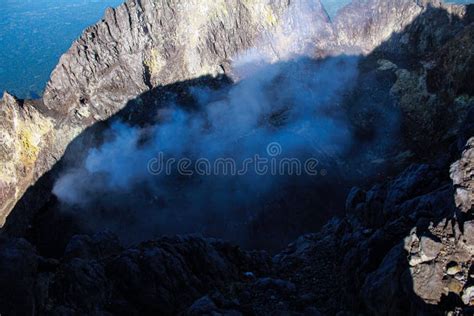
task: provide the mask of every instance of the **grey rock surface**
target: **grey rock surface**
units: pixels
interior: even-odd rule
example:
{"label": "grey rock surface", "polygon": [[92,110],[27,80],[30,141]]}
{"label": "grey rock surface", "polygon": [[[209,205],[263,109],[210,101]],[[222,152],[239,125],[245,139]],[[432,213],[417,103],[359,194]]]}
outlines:
{"label": "grey rock surface", "polygon": [[[462,18],[467,14],[465,6],[443,5],[437,1],[385,0],[355,1],[340,12],[334,21],[330,21],[320,1],[309,4],[305,1],[296,1],[288,11],[289,2],[281,0],[263,1],[182,1],[178,0],[156,1],[149,0],[139,1],[131,0],[114,9],[108,9],[102,21],[88,28],[62,57],[52,74],[42,100],[33,106],[24,106],[22,110],[12,104],[11,98],[6,96],[2,102],[2,117],[8,118],[18,111],[16,129],[1,128],[6,140],[11,140],[25,134],[17,129],[25,125],[31,125],[33,146],[20,140],[8,143],[15,148],[3,148],[2,168],[0,221],[4,221],[15,204],[30,185],[46,172],[61,158],[70,142],[88,127],[113,115],[123,108],[127,101],[154,87],[207,75],[226,74],[233,77],[232,62],[239,58],[239,54],[256,47],[262,55],[268,55],[271,60],[283,59],[295,53],[305,53],[316,57],[352,52],[368,54],[383,43],[394,31],[415,41],[421,36],[426,36],[428,42],[431,26],[441,29],[435,45],[442,45],[463,26]],[[454,17],[447,22],[444,17],[424,18],[403,34],[403,29],[432,8],[440,8]],[[388,51],[400,51],[400,42],[411,49],[415,44],[398,39]],[[408,81],[407,73],[400,70],[401,82]],[[415,116],[415,120],[432,121],[430,117]],[[421,52],[434,48],[430,41]],[[15,158],[5,157],[12,152],[16,152]],[[21,169],[23,174],[13,171]],[[416,95],[417,90],[408,94]],[[429,25],[433,20],[437,25]],[[20,146],[22,142],[29,148]]]}
{"label": "grey rock surface", "polygon": [[[124,247],[113,234],[75,235],[57,258],[46,258],[29,242],[20,238],[0,237],[0,314],[16,309],[21,314],[65,315],[70,314],[185,314],[273,315],[368,314],[379,315],[464,313],[469,316],[473,312],[474,202],[474,145],[471,115],[474,91],[471,78],[473,66],[473,25],[467,7],[443,4],[438,1],[382,0],[354,1],[331,22],[318,1],[307,18],[314,27],[306,33],[288,37],[297,21],[282,26],[289,1],[231,1],[129,0],[118,8],[108,10],[102,21],[86,30],[61,59],[51,78],[42,100],[19,100],[5,92],[0,104],[0,223],[4,221],[23,193],[58,161],[72,140],[90,126],[119,112],[128,101],[155,87],[208,75],[225,74],[238,80],[231,61],[253,46],[272,62],[309,49],[311,58],[340,52],[363,53],[357,91],[348,97],[349,112],[356,128],[363,132],[371,125],[373,106],[386,102],[401,110],[401,121],[408,151],[393,158],[404,170],[388,177],[384,174],[378,183],[354,188],[347,199],[345,215],[332,220],[318,233],[304,235],[271,258],[266,252],[245,251],[226,242],[192,236],[164,238]],[[25,213],[15,214],[23,231],[27,231],[45,196],[39,195],[23,207]],[[63,227],[58,226],[47,235],[52,240]],[[422,160],[406,166],[413,154]],[[297,45],[284,46],[296,39]]]}
{"label": "grey rock surface", "polygon": [[451,166],[450,174],[456,189],[455,198],[456,205],[460,208],[462,212],[469,213],[473,213],[474,201],[474,138],[468,139],[468,141],[462,155],[461,159]]}

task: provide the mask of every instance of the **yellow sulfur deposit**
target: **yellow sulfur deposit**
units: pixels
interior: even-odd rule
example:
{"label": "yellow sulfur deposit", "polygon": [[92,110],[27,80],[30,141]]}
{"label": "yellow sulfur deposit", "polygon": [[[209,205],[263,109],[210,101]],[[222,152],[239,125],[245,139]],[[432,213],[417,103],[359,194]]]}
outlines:
{"label": "yellow sulfur deposit", "polygon": [[148,69],[151,75],[157,75],[165,64],[156,48],[152,48],[150,52],[150,57],[144,61],[144,64]]}
{"label": "yellow sulfur deposit", "polygon": [[278,21],[272,9],[268,4],[266,7],[265,5],[265,12],[264,10],[265,16],[265,20],[266,24],[270,26],[274,26],[276,25]]}
{"label": "yellow sulfur deposit", "polygon": [[23,129],[19,131],[19,140],[21,148],[20,149],[20,158],[23,164],[28,167],[34,164],[38,155],[39,151],[39,147],[35,144],[32,132],[27,129]]}
{"label": "yellow sulfur deposit", "polygon": [[254,23],[261,23],[263,18],[263,25],[268,27],[269,26],[276,26],[278,22],[278,18],[275,14],[272,8],[269,4],[262,3],[261,1],[251,0],[244,0],[243,3],[246,8],[251,12]]}

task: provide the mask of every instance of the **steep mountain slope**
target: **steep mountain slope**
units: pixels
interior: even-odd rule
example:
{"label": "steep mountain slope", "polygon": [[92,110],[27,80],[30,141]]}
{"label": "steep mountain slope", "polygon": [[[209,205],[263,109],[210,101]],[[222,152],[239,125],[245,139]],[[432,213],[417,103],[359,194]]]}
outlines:
{"label": "steep mountain slope", "polygon": [[[351,315],[359,313],[374,315],[426,314],[443,315],[447,310],[460,315],[471,315],[474,301],[472,264],[474,252],[473,189],[473,141],[471,137],[458,161],[451,166],[451,180],[446,176],[446,165],[419,164],[411,166],[393,180],[376,185],[368,190],[354,188],[347,200],[346,216],[331,221],[318,233],[303,236],[272,258],[266,252],[248,252],[224,242],[198,237],[164,238],[124,249],[112,233],[99,233],[93,236],[79,235],[72,238],[60,260],[43,258],[25,239],[2,239],[0,251],[1,282],[0,310],[6,314],[29,314],[33,309],[41,314],[148,314],[157,313],[171,315],[183,312],[190,315],[226,314],[239,315],[271,315],[276,314],[314,315],[344,313]],[[456,206],[452,194],[456,194]]]}
{"label": "steep mountain slope", "polygon": [[[472,7],[446,5],[438,1],[382,0],[354,1],[331,22],[319,2],[296,9],[304,12],[305,32],[296,32],[299,20],[288,14],[288,1],[169,1],[129,0],[122,6],[108,11],[103,21],[88,29],[62,58],[41,101],[20,101],[6,93],[0,103],[2,126],[0,196],[1,213],[4,220],[19,200],[0,241],[0,313],[13,314],[146,314],[289,314],[370,314],[375,315],[472,313],[474,301],[473,278],[473,202],[474,198],[473,123],[474,88],[470,79],[474,56]],[[124,247],[111,232],[67,237],[60,232],[70,228],[48,213],[50,205],[38,212],[51,196],[51,174],[40,177],[57,163],[82,154],[92,143],[81,139],[93,138],[103,126],[96,123],[117,115],[134,122],[150,116],[171,88],[186,100],[188,88],[197,86],[192,79],[212,74],[211,84],[231,85],[217,75],[225,75],[237,81],[242,74],[233,66],[256,51],[267,63],[291,60],[295,53],[330,61],[333,54],[360,54],[354,87],[341,101],[358,141],[350,153],[361,159],[342,164],[341,171],[352,171],[338,193],[345,194],[344,187],[352,183],[360,184],[348,194],[345,209],[333,210],[341,216],[330,221],[319,233],[305,235],[272,257],[264,252],[245,251],[227,243],[199,237],[166,238]],[[280,238],[274,227],[298,227],[302,232],[308,218],[319,219],[310,199],[311,214],[299,214],[291,191],[278,193],[284,202],[269,201],[270,219],[257,216],[250,225],[269,239]],[[400,134],[389,133],[392,113],[402,130]],[[21,195],[38,179],[46,181],[30,191],[27,199]],[[68,145],[79,134],[79,142],[61,159]],[[51,240],[61,245],[52,253],[45,251]],[[325,203],[330,204],[340,195],[327,193]],[[301,196],[320,196],[307,187]]]}
{"label": "steep mountain slope", "polygon": [[[230,3],[226,1],[209,2],[172,0],[159,2],[153,1],[128,1],[116,9],[108,10],[103,21],[87,29],[62,58],[53,73],[44,94],[43,100],[35,106],[38,113],[38,126],[48,120],[53,128],[38,134],[34,128],[35,145],[38,149],[27,166],[20,160],[11,160],[7,155],[2,161],[2,174],[12,174],[1,181],[2,193],[0,222],[3,222],[20,196],[61,157],[69,143],[87,127],[98,121],[105,120],[125,106],[126,102],[153,87],[207,75],[223,73],[231,57],[255,44],[258,36],[273,26],[287,5],[287,1],[273,1],[268,4],[256,1],[249,1]],[[16,156],[28,155],[28,151],[14,142],[1,151],[17,152]],[[4,114],[6,118],[13,112],[20,112],[18,123],[11,123],[20,127],[29,110],[14,108]],[[6,139],[14,139],[21,134],[15,127],[5,127]],[[8,95],[3,98],[2,108],[13,107]],[[22,169],[30,181],[24,182],[25,175],[18,173],[14,169]],[[49,148],[42,152],[39,148]]]}
{"label": "steep mountain slope", "polygon": [[[444,33],[437,33],[436,41],[441,45],[462,26],[466,12],[465,7],[452,5],[446,6],[438,2],[394,1],[382,2],[372,1],[365,4],[357,1],[345,8],[331,25],[322,5],[318,2],[308,7],[304,1],[295,16],[305,14],[304,25],[300,25],[296,37],[290,31],[298,26],[298,19],[284,12],[289,2],[283,1],[260,2],[256,1],[237,2],[232,5],[225,1],[212,3],[186,2],[185,6],[179,1],[154,2],[150,1],[129,2],[107,12],[103,21],[87,29],[62,58],[52,75],[42,101],[35,105],[39,116],[37,125],[42,126],[44,120],[54,127],[47,130],[39,127],[40,133],[33,132],[36,144],[41,149],[28,166],[17,160],[4,159],[3,174],[10,174],[2,180],[2,223],[29,185],[33,183],[59,160],[69,143],[88,126],[106,119],[124,107],[128,100],[151,88],[208,74],[226,74],[232,76],[231,60],[250,47],[257,46],[274,60],[284,58],[287,53],[301,53],[302,45],[288,45],[289,42],[311,41],[313,55],[317,56],[345,52],[369,52],[387,40],[391,33],[401,30],[424,12],[432,12],[431,7],[443,7],[442,12],[454,12],[453,18],[447,21],[439,18],[426,21],[440,21],[432,27],[444,26]],[[16,142],[8,142],[5,152],[17,152],[16,157],[29,154]],[[415,41],[428,23],[418,21],[411,36]],[[391,51],[397,51],[400,44],[413,48],[415,44],[401,40],[394,40]],[[5,139],[15,139],[19,134],[7,128]],[[30,180],[26,181],[15,169],[22,169]],[[433,43],[420,40],[423,45],[432,48]],[[272,38],[276,28],[277,39]],[[6,97],[3,103],[9,103]],[[303,35],[298,35],[303,28]]]}

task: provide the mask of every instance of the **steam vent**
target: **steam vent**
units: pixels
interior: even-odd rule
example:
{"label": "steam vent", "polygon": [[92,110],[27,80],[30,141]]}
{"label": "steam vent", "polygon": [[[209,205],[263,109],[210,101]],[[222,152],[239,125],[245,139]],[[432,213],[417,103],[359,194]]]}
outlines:
{"label": "steam vent", "polygon": [[[85,29],[60,58],[40,96],[23,98],[6,91],[7,79],[2,69],[8,54],[2,41],[13,36],[15,30],[38,15],[10,15],[16,21],[4,37],[0,20],[0,174],[0,315],[435,315],[474,315],[474,6],[465,1],[417,0],[344,0],[335,11],[333,0],[128,0],[114,8],[107,8],[101,20]],[[36,1],[0,1],[0,10],[20,10],[22,5],[39,7],[43,17],[58,18],[63,1]],[[26,66],[27,54],[18,56],[15,68],[34,72]],[[76,16],[84,12],[71,5],[66,9]],[[41,11],[47,2],[55,2],[52,11]],[[36,38],[40,23],[27,32]],[[82,1],[82,8],[93,6],[98,1]],[[75,25],[72,17],[65,25]]]}

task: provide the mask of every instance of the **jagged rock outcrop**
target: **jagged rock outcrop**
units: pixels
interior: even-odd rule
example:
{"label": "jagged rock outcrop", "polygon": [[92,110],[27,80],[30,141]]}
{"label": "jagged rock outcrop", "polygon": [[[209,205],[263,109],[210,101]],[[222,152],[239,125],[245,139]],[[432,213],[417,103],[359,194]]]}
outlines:
{"label": "jagged rock outcrop", "polygon": [[54,152],[52,152],[53,130],[54,123],[52,119],[42,114],[37,103],[29,101],[22,101],[18,100],[13,96],[5,92],[0,102],[0,117],[2,118],[0,124],[0,225],[3,225],[6,217],[17,201],[23,194],[25,189],[36,181],[41,174],[37,174],[37,165],[47,166],[51,166],[61,157],[54,157]]}
{"label": "jagged rock outcrop", "polygon": [[[401,44],[409,48],[420,45],[418,39],[424,38],[422,52],[433,49],[433,43],[443,44],[463,26],[462,20],[467,14],[464,6],[444,5],[436,1],[388,0],[356,1],[341,11],[334,21],[330,21],[320,1],[309,4],[305,1],[292,3],[295,12],[306,16],[295,18],[287,9],[290,2],[282,0],[262,1],[213,1],[209,2],[172,0],[162,1],[140,1],[130,0],[115,9],[109,9],[101,22],[88,28],[61,59],[53,73],[44,93],[43,102],[38,107],[43,116],[30,124],[38,124],[38,130],[44,130],[44,121],[53,126],[50,133],[42,133],[37,142],[41,149],[22,178],[31,180],[10,179],[2,184],[2,209],[0,215],[3,222],[26,188],[52,167],[55,161],[61,157],[69,143],[87,127],[99,121],[105,120],[122,108],[128,100],[137,96],[153,87],[206,75],[232,74],[231,63],[242,51],[256,46],[276,59],[285,57],[287,52],[300,53],[310,48],[309,55],[324,56],[329,53],[354,52],[368,53],[384,42],[394,32],[401,32],[396,45],[387,45],[397,52]],[[454,17],[443,19],[426,17],[409,28],[409,33],[403,33],[404,28],[428,11],[431,7],[440,8]],[[438,38],[432,41],[430,28],[443,29]],[[23,163],[16,159],[8,163],[16,168],[23,168]],[[399,72],[403,82],[406,77],[404,72]],[[5,129],[8,138],[16,137]],[[22,151],[21,147],[16,147],[17,153]]]}
{"label": "jagged rock outcrop", "polygon": [[[216,240],[208,240],[198,237],[176,237],[147,242],[123,251],[114,236],[106,232],[90,237],[86,236],[75,236],[71,241],[61,261],[47,260],[39,256],[31,245],[23,239],[2,240],[2,248],[0,252],[0,264],[2,268],[0,275],[0,283],[4,292],[0,299],[0,311],[7,316],[13,311],[17,314],[43,314],[56,315],[81,313],[90,314],[104,313],[136,315],[155,313],[163,315],[174,315],[185,310],[197,299],[211,291],[228,288],[233,283],[244,282],[246,272],[250,271],[257,276],[270,273],[271,258],[263,252],[247,252],[227,243]],[[13,284],[9,287],[2,287],[7,284]]]}
{"label": "jagged rock outcrop", "polygon": [[[472,138],[459,160],[451,166],[452,180],[447,176],[447,165],[413,165],[392,180],[374,186],[368,190],[354,188],[347,200],[347,213],[344,218],[331,220],[319,233],[304,235],[272,258],[266,253],[245,251],[222,241],[191,236],[185,237],[168,237],[124,249],[112,233],[99,233],[91,237],[84,235],[72,237],[60,260],[42,258],[27,241],[22,239],[3,239],[0,254],[0,288],[7,291],[0,298],[0,311],[8,315],[10,307],[20,312],[46,314],[102,313],[135,315],[147,313],[199,315],[216,313],[238,315],[269,315],[277,313],[300,315],[315,315],[343,313],[359,313],[375,315],[393,315],[426,313],[435,315],[450,311],[463,315],[472,313],[474,306],[473,286],[474,228],[472,208],[465,213],[464,204],[455,205],[453,196],[459,186],[469,187],[472,182],[472,163],[466,163],[472,156]],[[23,304],[14,305],[19,296]]]}
{"label": "jagged rock outcrop", "polygon": [[[382,45],[384,52],[401,55],[404,50],[414,53],[426,52],[445,42],[454,31],[452,27],[459,27],[458,19],[463,19],[467,13],[466,7],[461,5],[447,4],[439,0],[408,1],[404,0],[384,1],[371,0],[367,1],[354,1],[340,10],[334,21],[334,31],[336,35],[337,45],[344,47],[348,47],[367,54]],[[433,38],[432,29],[440,26],[442,30],[437,30],[437,34]],[[454,18],[451,21],[450,15]],[[447,29],[448,24],[451,29]]]}
{"label": "jagged rock outcrop", "polygon": [[[473,310],[470,298],[470,288],[473,281],[472,268],[474,253],[472,234],[472,214],[466,217],[462,215],[463,209],[456,209],[453,197],[460,193],[454,193],[460,179],[456,174],[468,174],[463,178],[464,183],[469,182],[469,173],[473,165],[461,163],[468,159],[471,139],[461,159],[451,166],[453,184],[446,187],[443,174],[428,178],[432,180],[437,179],[437,190],[434,186],[429,193],[409,199],[401,205],[402,209],[410,210],[408,214],[401,213],[404,224],[396,233],[406,232],[408,227],[412,227],[403,242],[399,243],[388,252],[377,269],[369,273],[362,288],[362,294],[368,307],[374,314],[381,309],[385,300],[390,296],[395,300],[408,298],[415,309],[426,303],[427,312],[440,313],[447,310],[469,314]],[[404,313],[403,304],[395,304],[386,308],[388,314]],[[395,222],[400,220],[395,218],[389,221],[383,228],[391,226],[390,221]],[[405,293],[406,297],[401,297],[401,293]],[[456,202],[458,208],[462,205]],[[409,190],[414,193],[414,188]]]}
{"label": "jagged rock outcrop", "polygon": [[87,29],[62,58],[53,73],[44,94],[44,102],[49,109],[68,117],[75,111],[79,120],[93,121],[106,118],[120,109],[128,99],[133,98],[152,87],[199,77],[203,75],[216,75],[228,68],[230,60],[243,50],[253,46],[264,30],[268,30],[277,23],[287,5],[286,1],[271,1],[267,4],[259,1],[181,1],[177,0],[159,1],[144,0],[146,1],[128,1],[117,8],[107,10],[103,21]]}
{"label": "jagged rock outcrop", "polygon": [[30,314],[34,313],[35,300],[34,296],[35,290],[35,281],[37,276],[38,266],[38,257],[33,246],[23,239],[18,239],[10,240],[1,238],[0,241],[0,282],[2,285],[0,289],[0,300],[1,312],[5,314],[12,312],[16,314]]}
{"label": "jagged rock outcrop", "polygon": [[[368,53],[388,39],[395,33],[400,32],[418,16],[423,12],[424,6],[417,1],[406,1],[402,0],[392,1],[383,1],[371,0],[369,1],[355,1],[342,9],[336,17],[334,23],[337,36],[338,44],[354,48],[362,51]],[[376,9],[379,14],[373,14]]]}
{"label": "jagged rock outcrop", "polygon": [[[461,159],[451,166],[453,182],[447,177],[447,166],[425,165],[412,165],[394,180],[373,186],[370,190],[353,189],[347,200],[347,216],[341,219],[332,221],[319,233],[302,237],[276,258],[281,271],[295,283],[317,294],[319,308],[332,314],[340,310],[367,312],[374,315],[395,315],[420,313],[441,314],[447,310],[467,315],[473,311],[472,301],[473,263],[474,254],[472,234],[472,212],[467,216],[461,215],[463,205],[458,211],[454,202],[455,189],[460,181],[468,185],[472,179],[471,171],[473,163],[465,163],[469,158],[472,138]],[[322,283],[328,287],[318,291]]]}
{"label": "jagged rock outcrop", "polygon": [[203,75],[217,75],[229,69],[230,60],[244,50],[255,45],[264,33],[276,25],[289,2],[281,0],[271,1],[267,4],[260,1],[182,1],[178,0],[158,1],[140,1],[130,0],[115,9],[108,9],[102,22],[88,28],[62,57],[45,90],[42,102],[33,106],[32,102],[24,102],[23,106],[7,93],[0,103],[2,122],[2,137],[5,141],[1,148],[2,160],[2,171],[0,203],[0,223],[4,222],[9,213],[23,193],[61,157],[69,143],[87,127],[99,121],[105,120],[121,109],[129,99],[134,98],[153,87],[199,77]]}
{"label": "jagged rock outcrop", "polygon": [[[462,123],[473,104],[472,95],[473,87],[468,86],[470,81],[465,76],[473,65],[472,54],[474,47],[472,43],[473,29],[474,25],[470,24],[460,29],[455,36],[446,41],[447,27],[457,28],[461,27],[453,22],[442,27],[438,25],[433,27],[440,30],[441,36],[436,41],[439,43],[430,45],[429,53],[417,58],[418,67],[413,66],[396,68],[395,72],[397,79],[390,92],[396,97],[398,106],[403,113],[403,125],[406,130],[406,136],[414,143],[422,147],[426,146],[433,137],[440,140],[440,143],[449,143],[457,134]],[[440,16],[441,21],[448,18],[445,16]],[[438,50],[433,50],[432,46],[438,47]]]}
{"label": "jagged rock outcrop", "polygon": [[461,159],[451,166],[450,172],[455,188],[455,202],[457,207],[463,212],[467,214],[473,213],[474,207],[474,138],[471,138],[467,143],[465,150],[463,151]]}
{"label": "jagged rock outcrop", "polygon": [[[74,236],[63,252],[54,259],[47,258],[25,239],[1,237],[0,245],[0,313],[72,314],[77,313],[143,314],[147,313],[200,315],[205,314],[262,314],[289,313],[315,315],[341,312],[393,315],[423,313],[440,314],[447,311],[472,313],[474,301],[473,275],[474,241],[473,203],[474,199],[474,143],[472,126],[473,86],[470,77],[473,67],[473,26],[465,6],[442,5],[439,1],[356,1],[342,11],[331,24],[318,1],[309,20],[319,27],[309,33],[316,56],[339,51],[362,52],[368,56],[361,61],[360,89],[349,97],[357,127],[364,131],[370,123],[357,105],[391,105],[400,110],[404,136],[419,149],[425,162],[412,164],[392,178],[383,179],[377,184],[353,189],[347,199],[345,216],[331,221],[318,233],[305,235],[272,258],[266,253],[244,251],[225,242],[194,237],[165,238],[125,247],[110,233]],[[127,101],[154,87],[210,74],[232,74],[231,59],[256,44],[265,52],[273,42],[262,40],[262,35],[275,28],[284,16],[288,1],[224,1],[130,0],[118,8],[108,10],[103,21],[89,28],[62,58],[51,78],[42,101],[21,101],[6,93],[0,103],[0,219],[4,220],[23,192],[59,159],[69,143],[87,127],[116,113]],[[395,157],[401,167],[408,161],[402,154]],[[28,227],[30,214],[25,214],[23,227]],[[270,47],[270,53],[279,57],[278,50]],[[28,205],[32,213],[37,205]],[[406,157],[416,161],[411,152]],[[459,147],[465,147],[458,158]]]}

